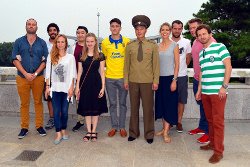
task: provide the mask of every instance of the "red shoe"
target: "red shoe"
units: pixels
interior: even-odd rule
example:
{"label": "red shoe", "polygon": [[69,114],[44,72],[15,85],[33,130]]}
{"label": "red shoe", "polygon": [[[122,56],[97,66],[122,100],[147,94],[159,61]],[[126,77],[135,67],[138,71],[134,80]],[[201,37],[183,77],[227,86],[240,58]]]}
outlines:
{"label": "red shoe", "polygon": [[197,142],[201,144],[208,144],[209,142],[209,136],[206,134],[204,134],[204,135],[197,139]]}
{"label": "red shoe", "polygon": [[202,130],[198,128],[191,130],[188,132],[190,135],[199,134],[204,134],[206,133]]}

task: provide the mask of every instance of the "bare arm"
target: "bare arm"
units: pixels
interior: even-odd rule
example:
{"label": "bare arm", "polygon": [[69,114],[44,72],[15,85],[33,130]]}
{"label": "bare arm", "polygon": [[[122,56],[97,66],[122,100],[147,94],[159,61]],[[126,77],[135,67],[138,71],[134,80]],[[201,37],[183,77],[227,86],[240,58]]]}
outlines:
{"label": "bare arm", "polygon": [[179,48],[177,45],[174,50],[174,61],[175,65],[174,70],[174,78],[177,78],[178,76],[179,68],[179,64],[180,60],[179,59],[180,55],[179,57]]}
{"label": "bare arm", "polygon": [[45,67],[45,62],[42,62],[38,68],[35,73],[34,73],[30,73],[26,72],[26,71],[21,64],[19,60],[14,60],[13,63],[18,70],[19,71],[21,72],[28,81],[31,81],[37,76],[34,74],[37,73],[39,74]]}
{"label": "bare arm", "polygon": [[104,95],[105,85],[105,70],[104,72],[105,65],[105,61],[101,61],[100,64],[100,68],[99,66],[100,72],[102,83],[102,88],[101,89],[98,97],[100,98]]}
{"label": "bare arm", "polygon": [[186,61],[187,67],[190,63],[192,58],[191,54],[192,55],[191,53],[187,53],[186,57]]}
{"label": "bare arm", "polygon": [[[14,60],[13,63],[18,70],[19,71],[26,77],[27,72],[26,71],[21,64],[19,60]],[[27,77],[26,79],[28,79]]]}
{"label": "bare arm", "polygon": [[82,62],[78,62],[78,67],[77,78],[75,92],[76,97],[78,95],[80,84],[79,86],[80,82],[80,79],[83,71],[82,66]]}
{"label": "bare arm", "polygon": [[229,58],[227,58],[223,61],[225,68],[224,82],[223,83],[228,85],[230,78],[232,70],[231,61],[231,59]]}
{"label": "bare arm", "polygon": [[124,68],[124,87],[127,91],[129,89],[128,82],[129,73],[130,61],[130,55],[129,46],[127,46],[125,52]]}
{"label": "bare arm", "polygon": [[174,70],[174,78],[176,79],[173,79],[170,87],[171,91],[175,91],[177,87],[177,83],[175,82],[178,80],[176,80],[178,76],[179,68],[179,48],[177,45],[174,50],[174,61],[175,65]]}
{"label": "bare arm", "polygon": [[195,97],[197,101],[200,100],[201,100],[201,93],[202,87],[201,82],[202,76],[202,72],[200,72],[199,77],[199,83],[197,92],[195,96]]}
{"label": "bare arm", "polygon": [[36,71],[37,74],[38,72],[38,74],[42,72],[42,71],[45,67],[46,66],[45,62],[42,62]]}
{"label": "bare arm", "polygon": [[[231,63],[231,59],[229,58],[227,58],[223,60],[223,63],[225,67],[225,71],[223,84],[228,85],[230,79],[232,68]],[[220,99],[222,99],[226,97],[227,89],[226,89],[223,87],[221,87],[218,94]]]}

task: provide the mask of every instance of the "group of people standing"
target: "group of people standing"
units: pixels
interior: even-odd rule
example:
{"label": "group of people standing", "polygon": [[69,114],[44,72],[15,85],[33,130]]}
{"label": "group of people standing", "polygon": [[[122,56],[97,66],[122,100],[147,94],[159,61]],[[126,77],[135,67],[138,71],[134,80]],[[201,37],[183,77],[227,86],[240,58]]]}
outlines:
{"label": "group of people standing", "polygon": [[[135,31],[136,39],[131,41],[120,34],[121,28],[121,21],[117,18],[111,19],[110,24],[111,35],[103,40],[101,44],[101,53],[98,48],[98,42],[95,34],[89,32],[85,26],[79,26],[76,31],[77,42],[69,48],[66,36],[61,34],[58,26],[54,23],[48,24],[47,31],[50,37],[47,43],[36,35],[37,21],[29,18],[26,22],[26,35],[16,40],[13,49],[12,55],[13,63],[19,71],[16,78],[18,93],[20,97],[21,130],[17,138],[22,139],[27,135],[29,126],[29,110],[30,90],[32,90],[34,101],[36,117],[36,129],[41,136],[45,136],[46,132],[43,128],[43,116],[42,93],[48,102],[50,118],[45,128],[50,129],[55,126],[56,134],[53,144],[58,144],[63,140],[69,140],[69,135],[67,131],[68,111],[69,103],[76,99],[77,105],[77,124],[71,129],[75,132],[86,123],[87,132],[82,141],[97,141],[97,127],[99,115],[110,112],[111,120],[111,128],[108,133],[108,137],[113,137],[119,131],[121,137],[128,137],[130,143],[140,136],[139,123],[140,100],[142,104],[144,129],[144,137],[147,143],[152,144],[155,136],[162,136],[165,143],[171,142],[169,131],[174,124],[178,132],[183,133],[182,118],[188,95],[188,84],[187,69],[192,57],[194,70],[193,89],[197,102],[200,106],[200,120],[199,127],[188,132],[192,134],[205,134],[196,141],[206,145],[200,147],[201,150],[215,150],[213,155],[208,161],[212,163],[219,162],[223,155],[224,148],[223,144],[224,138],[224,111],[231,68],[230,56],[225,46],[213,39],[210,27],[203,24],[199,18],[192,19],[188,22],[190,32],[195,39],[192,48],[189,40],[182,37],[183,23],[179,20],[172,21],[172,25],[165,23],[161,25],[159,31],[162,41],[158,44],[145,38],[146,33],[151,23],[150,19],[144,15],[136,15],[131,21]],[[128,135],[125,126],[127,107],[126,102],[128,91],[130,98],[131,112]],[[155,132],[154,123],[158,119],[162,119],[162,130]],[[106,102],[105,88],[109,102],[109,110]],[[46,72],[42,72],[46,66]]]}

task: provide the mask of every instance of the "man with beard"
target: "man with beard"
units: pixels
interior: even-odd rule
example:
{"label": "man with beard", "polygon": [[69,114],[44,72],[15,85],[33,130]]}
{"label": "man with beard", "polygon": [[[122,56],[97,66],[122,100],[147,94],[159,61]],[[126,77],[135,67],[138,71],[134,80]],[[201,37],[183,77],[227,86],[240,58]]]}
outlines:
{"label": "man with beard", "polygon": [[178,77],[177,85],[178,91],[178,122],[176,128],[177,132],[182,133],[183,129],[182,124],[182,119],[184,111],[185,104],[187,104],[188,90],[188,84],[187,67],[189,64],[191,60],[191,47],[190,40],[189,40],[185,38],[181,37],[181,35],[183,28],[183,24],[180,20],[176,20],[172,22],[172,40],[174,41],[178,44],[179,48],[180,61]]}
{"label": "man with beard", "polygon": [[[199,77],[200,73],[199,54],[203,47],[201,42],[197,39],[196,33],[196,29],[201,23],[202,25],[202,20],[198,18],[194,18],[188,21],[189,29],[189,30],[191,34],[195,39],[192,46],[192,55],[194,74],[193,85],[193,89],[194,95],[195,95],[198,89]],[[189,131],[190,136],[191,135],[197,135],[195,134],[202,135],[202,136],[197,139],[197,142],[201,144],[205,144],[209,143],[208,128],[208,123],[205,114],[202,102],[201,100],[197,100],[196,102],[200,107],[200,118],[198,127],[194,129]],[[217,41],[212,37],[211,39],[215,42]]]}
{"label": "man with beard", "polygon": [[44,40],[38,37],[36,33],[38,28],[36,20],[31,18],[26,21],[26,35],[21,37],[16,40],[13,46],[12,55],[12,59],[13,63],[18,70],[18,74],[16,78],[17,88],[20,99],[21,104],[20,108],[21,122],[21,130],[18,136],[19,140],[23,138],[27,135],[29,127],[29,115],[30,95],[30,91],[32,91],[34,101],[35,111],[35,126],[37,131],[41,136],[45,136],[47,134],[43,128],[43,108],[42,97],[44,82],[43,69],[45,68],[46,60],[48,54],[48,50],[46,44]]}
{"label": "man with beard", "polygon": [[204,24],[199,26],[196,30],[196,35],[201,43],[202,43],[203,47],[199,54],[199,60],[201,69],[198,90],[196,94],[196,99],[198,100],[202,99],[206,117],[208,121],[209,129],[209,133],[210,143],[206,145],[200,147],[201,150],[213,150],[214,153],[209,160],[210,163],[216,163],[220,161],[223,157],[224,145],[224,117],[225,107],[227,96],[228,91],[227,91],[232,69],[231,62],[231,58],[229,53],[225,45],[221,43],[217,43],[213,42],[212,38],[212,34],[211,30],[209,26]]}
{"label": "man with beard", "polygon": [[[59,34],[60,30],[57,24],[53,23],[50,23],[47,27],[47,32],[50,38],[48,39],[50,40],[46,42],[48,50],[49,54],[53,46],[54,41],[57,35]],[[46,125],[45,124],[45,129],[52,129],[54,127],[54,123],[53,112],[52,102],[51,98],[46,99],[45,97],[44,99],[46,102],[47,100],[48,111],[49,109],[49,115],[50,117]],[[44,90],[46,89],[45,87]]]}

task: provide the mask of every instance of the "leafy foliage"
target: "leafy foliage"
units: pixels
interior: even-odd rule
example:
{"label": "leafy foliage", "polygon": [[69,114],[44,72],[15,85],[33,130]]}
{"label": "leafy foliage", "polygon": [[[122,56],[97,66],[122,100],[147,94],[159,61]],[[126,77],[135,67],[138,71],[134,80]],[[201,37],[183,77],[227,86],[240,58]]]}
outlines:
{"label": "leafy foliage", "polygon": [[[232,57],[232,61],[233,67],[246,67],[250,68],[250,9],[250,4],[249,0],[210,0],[207,2],[202,4],[201,8],[197,14],[193,14],[194,17],[197,17],[202,19],[204,23],[210,25],[213,31],[213,35],[215,39],[219,42],[224,43],[227,47]],[[189,33],[185,33],[187,38],[191,39]],[[188,25],[185,25],[185,29],[188,29]]]}
{"label": "leafy foliage", "polygon": [[2,42],[4,43],[0,43],[0,66],[13,66],[12,62],[11,61],[11,57],[13,45],[13,43],[9,42]]}

